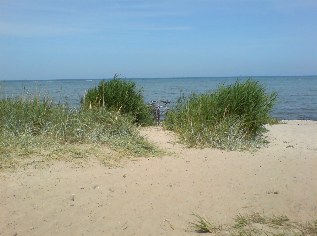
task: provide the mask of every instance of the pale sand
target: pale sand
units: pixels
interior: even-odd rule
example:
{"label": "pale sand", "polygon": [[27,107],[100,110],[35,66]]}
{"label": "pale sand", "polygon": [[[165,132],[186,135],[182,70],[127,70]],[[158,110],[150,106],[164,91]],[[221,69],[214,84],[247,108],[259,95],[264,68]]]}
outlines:
{"label": "pale sand", "polygon": [[288,121],[287,123],[269,127],[269,146],[254,153],[244,152],[228,152],[212,149],[189,149],[177,143],[174,135],[159,128],[152,128],[141,131],[149,139],[172,154],[159,158],[142,158],[124,163],[122,167],[109,169],[96,162],[87,167],[79,168],[59,162],[47,168],[21,170],[13,172],[6,171],[0,174],[0,235],[153,235],[196,235],[189,228],[188,222],[193,221],[192,212],[206,217],[216,223],[230,223],[237,214],[249,214],[258,212],[265,216],[286,215],[293,220],[302,222],[314,220],[317,216],[317,122],[309,121]]}

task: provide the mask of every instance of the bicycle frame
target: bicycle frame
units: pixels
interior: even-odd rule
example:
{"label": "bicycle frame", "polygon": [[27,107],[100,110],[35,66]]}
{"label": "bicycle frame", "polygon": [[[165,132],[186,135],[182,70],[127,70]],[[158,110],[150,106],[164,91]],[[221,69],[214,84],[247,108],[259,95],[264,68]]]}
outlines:
{"label": "bicycle frame", "polygon": [[170,101],[166,101],[162,100],[160,102],[156,101],[151,101],[150,106],[151,104],[154,120],[156,121],[157,125],[159,125],[166,115],[169,109],[167,105],[168,103],[169,105]]}

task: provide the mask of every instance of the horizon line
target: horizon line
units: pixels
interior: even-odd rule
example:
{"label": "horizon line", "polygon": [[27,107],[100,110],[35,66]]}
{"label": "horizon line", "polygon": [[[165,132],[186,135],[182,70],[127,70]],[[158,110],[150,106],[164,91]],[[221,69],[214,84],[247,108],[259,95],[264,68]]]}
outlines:
{"label": "horizon line", "polygon": [[[156,77],[152,76],[146,77],[130,77],[120,76],[116,78],[123,79],[182,79],[193,78],[191,79],[198,78],[246,78],[267,77],[312,77],[317,76],[317,74],[313,75],[313,74],[309,75],[248,75],[228,76],[181,76],[161,77]],[[8,79],[0,80],[0,82],[9,81],[51,81],[72,80],[109,80],[114,78],[114,75],[113,77],[105,78],[77,78],[79,79],[74,78],[66,79],[68,78],[62,79]]]}

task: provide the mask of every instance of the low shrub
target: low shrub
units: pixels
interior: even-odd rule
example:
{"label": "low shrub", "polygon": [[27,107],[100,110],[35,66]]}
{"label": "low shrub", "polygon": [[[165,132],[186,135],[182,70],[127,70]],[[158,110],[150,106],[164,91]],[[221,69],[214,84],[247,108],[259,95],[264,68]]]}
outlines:
{"label": "low shrub", "polygon": [[186,98],[183,97],[179,99],[176,105],[168,114],[164,123],[165,127],[178,133],[182,139],[190,146],[213,147],[224,149],[244,149],[256,143],[259,139],[261,135],[265,130],[263,126],[272,120],[270,114],[276,99],[277,93],[267,94],[265,88],[256,81],[250,80],[243,82],[238,81],[234,84],[226,86],[222,85],[213,93],[198,94],[193,94]]}
{"label": "low shrub", "polygon": [[133,119],[135,123],[142,125],[149,125],[153,123],[153,119],[150,108],[145,104],[143,96],[141,91],[136,88],[135,82],[123,80],[115,76],[114,79],[107,81],[104,80],[100,82],[98,86],[93,88],[89,89],[85,95],[82,99],[82,107],[86,108],[105,108],[110,111],[114,111],[130,115]]}

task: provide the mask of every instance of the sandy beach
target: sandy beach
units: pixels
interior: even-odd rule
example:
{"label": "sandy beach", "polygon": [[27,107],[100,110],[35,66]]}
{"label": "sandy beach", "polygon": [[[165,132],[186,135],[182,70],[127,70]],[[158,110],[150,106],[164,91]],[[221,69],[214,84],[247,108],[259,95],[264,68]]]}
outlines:
{"label": "sandy beach", "polygon": [[32,168],[13,170],[5,170],[0,173],[0,236],[30,235],[34,236],[53,235],[197,235],[188,227],[193,218],[193,213],[207,218],[218,224],[229,224],[237,214],[250,214],[256,212],[267,216],[284,215],[295,221],[304,222],[317,219],[317,121],[286,121],[285,123],[268,127],[268,145],[255,152],[230,152],[214,149],[200,149],[188,148],[178,143],[177,138],[174,134],[159,127],[144,128],[140,132],[151,141],[168,153],[162,157],[142,158],[123,161],[119,167],[106,167],[93,159],[83,168],[59,161],[44,168]]}

